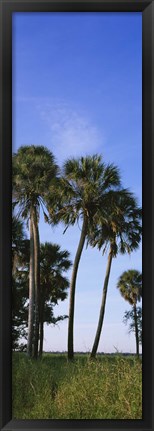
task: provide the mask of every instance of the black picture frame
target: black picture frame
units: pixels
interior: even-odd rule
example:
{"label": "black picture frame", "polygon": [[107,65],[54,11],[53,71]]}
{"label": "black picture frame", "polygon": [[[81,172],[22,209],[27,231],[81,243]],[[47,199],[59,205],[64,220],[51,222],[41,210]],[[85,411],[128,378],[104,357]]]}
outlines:
{"label": "black picture frame", "polygon": [[[0,123],[0,173],[1,177],[0,184],[0,203],[1,207],[0,230],[0,300],[1,307],[0,314],[1,321],[0,328],[1,333],[0,360],[1,377],[0,388],[0,428],[5,431],[18,430],[45,430],[80,429],[81,431],[86,429],[119,430],[139,430],[150,431],[154,430],[154,410],[151,405],[154,404],[154,297],[153,289],[154,275],[154,264],[152,268],[152,261],[154,257],[154,173],[154,1],[140,0],[121,0],[79,1],[23,0],[1,0],[0,7]],[[143,287],[143,304],[144,308],[143,323],[143,419],[139,420],[22,420],[12,420],[11,381],[12,377],[11,370],[11,186],[12,133],[12,70],[11,66],[12,56],[12,46],[11,42],[12,34],[12,12],[21,12],[82,11],[135,12],[142,11],[142,24],[143,32],[142,45],[143,55],[142,78],[142,119],[143,123],[142,130],[143,150],[142,154],[143,166]]]}

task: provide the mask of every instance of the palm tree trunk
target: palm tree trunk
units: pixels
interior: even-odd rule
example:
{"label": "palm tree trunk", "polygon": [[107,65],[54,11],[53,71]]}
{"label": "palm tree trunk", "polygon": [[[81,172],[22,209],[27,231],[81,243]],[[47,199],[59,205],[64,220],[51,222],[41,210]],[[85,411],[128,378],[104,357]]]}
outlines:
{"label": "palm tree trunk", "polygon": [[136,346],[136,354],[138,358],[139,356],[139,339],[138,328],[137,315],[136,304],[134,304],[134,318],[135,330]]}
{"label": "palm tree trunk", "polygon": [[43,347],[44,331],[44,304],[42,298],[41,296],[40,301],[42,301],[42,305],[40,302],[40,314],[39,331],[39,337],[40,341],[39,346],[39,357],[41,357],[43,352]]}
{"label": "palm tree trunk", "polygon": [[45,322],[41,321],[39,327],[40,338],[39,353],[39,357],[41,357],[43,352],[43,347],[44,331],[44,323]]}
{"label": "palm tree trunk", "polygon": [[73,338],[74,318],[75,298],[76,279],[77,275],[78,268],[81,256],[85,241],[87,230],[87,219],[85,215],[84,217],[80,239],[77,250],[73,266],[73,268],[70,286],[70,297],[69,312],[68,333],[68,360],[72,360],[74,356],[73,343]]}
{"label": "palm tree trunk", "polygon": [[39,302],[40,282],[40,248],[39,233],[37,219],[36,210],[34,210],[33,215],[33,220],[34,240],[34,259],[35,263],[34,268],[35,266],[35,315],[34,334],[34,358],[37,359],[38,355],[38,351],[39,331]]}
{"label": "palm tree trunk", "polygon": [[30,258],[29,277],[29,299],[28,318],[28,330],[27,349],[27,355],[30,357],[32,357],[33,336],[34,322],[34,292],[35,288],[34,271],[34,243],[33,228],[33,224],[31,214],[30,217]]}
{"label": "palm tree trunk", "polygon": [[104,282],[102,299],[100,311],[98,324],[94,342],[90,357],[93,358],[95,358],[98,347],[99,342],[102,328],[104,318],[106,301],[107,292],[109,279],[111,267],[112,260],[113,254],[112,256],[112,251],[110,248],[110,253],[109,253],[107,266],[105,278]]}

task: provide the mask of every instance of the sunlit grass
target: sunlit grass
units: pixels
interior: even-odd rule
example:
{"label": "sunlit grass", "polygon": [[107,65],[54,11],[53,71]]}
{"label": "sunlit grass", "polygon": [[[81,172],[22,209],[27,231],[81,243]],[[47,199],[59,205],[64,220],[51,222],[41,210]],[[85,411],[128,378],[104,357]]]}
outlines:
{"label": "sunlit grass", "polygon": [[109,356],[104,355],[99,357],[94,361],[90,361],[87,355],[76,355],[75,360],[68,364],[66,354],[45,354],[42,359],[36,362],[27,358],[25,354],[15,353],[13,356],[13,388],[12,392],[13,404],[13,418],[20,419],[123,419],[142,419],[142,369],[141,360],[138,360],[134,357],[125,357],[121,355]]}

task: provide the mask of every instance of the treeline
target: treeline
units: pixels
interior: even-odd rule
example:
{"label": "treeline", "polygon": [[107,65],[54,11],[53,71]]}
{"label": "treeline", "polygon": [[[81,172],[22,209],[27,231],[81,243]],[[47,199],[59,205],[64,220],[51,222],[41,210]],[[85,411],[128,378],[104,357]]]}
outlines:
{"label": "treeline", "polygon": [[[43,322],[54,323],[53,308],[55,302],[66,298],[69,284],[63,273],[71,266],[69,252],[60,250],[60,246],[48,243],[40,245],[39,226],[40,210],[44,215],[44,220],[52,226],[63,221],[66,230],[70,225],[74,225],[80,221],[81,229],[79,241],[72,268],[72,274],[70,282],[68,328],[68,359],[74,359],[74,314],[76,279],[82,252],[85,244],[96,247],[104,253],[108,253],[107,264],[97,329],[90,357],[95,357],[97,351],[104,318],[107,292],[112,261],[120,253],[130,253],[139,247],[142,232],[141,223],[142,212],[133,193],[128,189],[123,188],[118,167],[113,164],[106,164],[100,155],[68,159],[60,170],[52,153],[46,147],[33,145],[20,147],[17,153],[13,154],[13,222],[18,231],[12,240],[13,254],[13,285],[14,297],[18,299],[15,306],[18,310],[14,314],[14,333],[20,328],[20,334],[25,335],[25,326],[28,321],[27,338],[27,356],[37,358],[42,353],[43,345]],[[124,297],[132,306],[132,319],[136,340],[136,353],[139,354],[139,320],[137,310],[137,303],[140,299],[142,294],[142,274],[138,271],[130,270],[126,272],[130,281],[126,280],[126,273],[122,274],[117,286]],[[29,229],[29,241],[23,236],[23,229],[22,220],[27,222]],[[54,269],[56,258],[56,253],[60,255],[59,266]],[[18,313],[19,325],[15,323]],[[60,320],[67,316],[59,316]],[[14,243],[18,239],[18,245]],[[55,259],[52,260],[52,253]]]}

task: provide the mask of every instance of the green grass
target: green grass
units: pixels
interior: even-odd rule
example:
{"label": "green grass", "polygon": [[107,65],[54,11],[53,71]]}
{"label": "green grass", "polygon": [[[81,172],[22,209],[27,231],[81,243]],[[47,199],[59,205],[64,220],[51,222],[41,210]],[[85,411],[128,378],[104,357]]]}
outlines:
{"label": "green grass", "polygon": [[87,355],[76,355],[74,362],[68,363],[65,354],[45,354],[42,359],[36,362],[27,358],[25,354],[19,353],[14,353],[12,362],[13,368],[13,385],[12,392],[13,414],[13,419],[117,419],[142,419],[142,368],[141,361],[132,356],[125,357],[121,355],[107,356],[109,355],[99,355],[96,361],[90,361]]}

